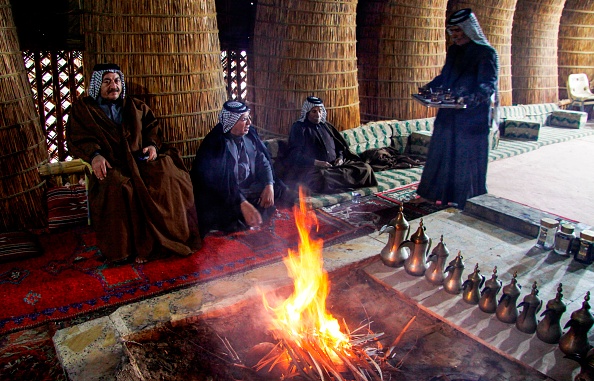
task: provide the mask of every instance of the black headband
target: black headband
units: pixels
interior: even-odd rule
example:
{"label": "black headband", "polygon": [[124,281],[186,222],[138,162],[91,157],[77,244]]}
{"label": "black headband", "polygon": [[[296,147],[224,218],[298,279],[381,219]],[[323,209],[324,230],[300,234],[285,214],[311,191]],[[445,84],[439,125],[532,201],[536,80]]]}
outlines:
{"label": "black headband", "polygon": [[449,17],[447,20],[446,24],[449,26],[458,24],[470,18],[470,16],[472,12],[471,8],[466,8],[455,12],[451,15]]}

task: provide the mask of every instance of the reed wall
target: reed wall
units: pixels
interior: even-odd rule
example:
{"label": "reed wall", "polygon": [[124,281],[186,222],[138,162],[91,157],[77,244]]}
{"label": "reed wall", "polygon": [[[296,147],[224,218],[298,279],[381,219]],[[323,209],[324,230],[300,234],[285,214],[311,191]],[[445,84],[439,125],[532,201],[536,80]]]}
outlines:
{"label": "reed wall", "polygon": [[356,0],[259,0],[257,8],[251,62],[248,62],[250,81],[248,85],[248,102],[251,108],[255,125],[267,131],[282,135],[288,134],[291,126],[300,116],[302,105],[307,96],[314,95],[323,99],[328,113],[328,121],[341,131],[360,126],[356,47]]}
{"label": "reed wall", "polygon": [[590,0],[566,0],[561,17],[559,30],[558,49],[558,75],[559,97],[562,99],[568,99],[567,88],[567,79],[570,73],[586,73],[591,82],[594,80],[594,1]]}
{"label": "reed wall", "polygon": [[0,208],[1,212],[0,225],[0,232],[25,229],[40,228],[46,226],[47,216],[43,200],[46,188],[45,182],[41,179],[38,168],[47,161],[48,154],[44,134],[35,108],[31,86],[27,77],[22,54],[19,49],[16,27],[15,27],[9,0],[0,0],[0,88],[0,160]]}
{"label": "reed wall", "polygon": [[81,22],[85,38],[84,60],[87,80],[94,64],[110,62],[119,64],[126,79],[127,95],[135,96],[146,101],[158,117],[163,128],[165,140],[180,151],[186,163],[190,164],[196,152],[200,139],[218,122],[217,118],[226,96],[220,57],[220,49],[214,0],[199,1],[185,0],[153,0],[145,1],[123,0],[97,0],[84,2],[86,9]]}
{"label": "reed wall", "polygon": [[557,42],[560,20],[565,0],[518,0],[513,20],[512,43],[512,84],[513,88],[512,97],[514,103],[524,104],[557,102],[559,98],[558,93],[558,55]]}
{"label": "reed wall", "polygon": [[359,35],[358,44],[360,97],[361,101],[361,113],[363,121],[398,119],[411,119],[435,115],[435,110],[429,110],[412,99],[411,94],[417,92],[418,87],[427,83],[439,74],[445,60],[445,15],[447,0],[424,2],[412,0],[373,0],[359,3]]}

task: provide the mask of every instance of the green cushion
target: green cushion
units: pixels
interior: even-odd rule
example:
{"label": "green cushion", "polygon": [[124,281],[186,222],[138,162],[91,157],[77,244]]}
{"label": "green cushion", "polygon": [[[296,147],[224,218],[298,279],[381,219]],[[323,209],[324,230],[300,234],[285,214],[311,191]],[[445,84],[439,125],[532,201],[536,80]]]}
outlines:
{"label": "green cushion", "polygon": [[555,127],[573,128],[578,129],[584,127],[587,121],[588,115],[586,112],[575,111],[565,110],[557,110],[552,113],[550,117],[548,125]]}
{"label": "green cushion", "polygon": [[515,139],[531,140],[535,141],[538,140],[538,136],[541,126],[542,125],[538,122],[527,120],[519,120],[509,119],[504,122],[504,135],[506,138]]}

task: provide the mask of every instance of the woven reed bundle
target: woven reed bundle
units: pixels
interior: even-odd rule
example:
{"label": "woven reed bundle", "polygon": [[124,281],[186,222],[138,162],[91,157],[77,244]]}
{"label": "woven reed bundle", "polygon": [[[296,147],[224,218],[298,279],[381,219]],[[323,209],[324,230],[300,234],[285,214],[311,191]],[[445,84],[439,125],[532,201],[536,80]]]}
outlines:
{"label": "woven reed bundle", "polygon": [[438,74],[445,61],[445,15],[447,0],[424,2],[415,0],[381,0],[360,2],[359,9],[359,38],[358,45],[361,112],[363,121],[395,119],[411,119],[434,115],[435,111],[427,109],[413,100],[411,94],[416,93],[419,86],[427,83]]}
{"label": "woven reed bundle", "polygon": [[500,70],[499,77],[499,90],[500,106],[512,105],[512,63],[511,56],[512,36],[513,18],[516,7],[517,0],[475,0],[471,1],[457,0],[451,0],[448,6],[450,14],[457,10],[465,8],[471,8],[475,14],[484,33],[492,46],[497,50],[499,57]]}
{"label": "woven reed bundle", "polygon": [[253,111],[255,125],[279,134],[288,134],[291,125],[299,118],[302,105],[307,95],[321,96],[328,111],[328,120],[340,130],[353,128],[360,125],[356,49],[356,0],[260,0],[257,7],[252,58],[250,65],[248,88],[248,101]]}
{"label": "woven reed bundle", "polygon": [[85,14],[82,20],[86,50],[83,55],[87,80],[95,63],[111,62],[119,64],[125,76],[128,95],[137,97],[147,102],[159,119],[163,127],[165,141],[178,149],[184,158],[186,165],[190,165],[198,147],[200,140],[217,122],[218,114],[226,97],[220,58],[220,50],[214,0],[204,1],[166,1],[100,0],[85,2]]}
{"label": "woven reed bundle", "polygon": [[558,102],[558,94],[557,40],[560,20],[565,0],[518,0],[514,16],[512,38],[512,94],[514,103],[526,104]]}
{"label": "woven reed bundle", "polygon": [[586,73],[591,81],[594,80],[594,1],[590,0],[566,0],[560,21],[558,47],[558,73],[559,95],[562,100],[568,98],[566,82],[569,74],[576,73]]}
{"label": "woven reed bundle", "polygon": [[36,228],[45,227],[47,219],[43,202],[46,183],[41,178],[37,170],[39,166],[46,162],[48,156],[45,137],[36,112],[30,85],[28,81],[23,59],[19,48],[16,31],[9,0],[0,0],[0,77],[0,148],[0,165],[2,169],[0,177],[0,231]]}

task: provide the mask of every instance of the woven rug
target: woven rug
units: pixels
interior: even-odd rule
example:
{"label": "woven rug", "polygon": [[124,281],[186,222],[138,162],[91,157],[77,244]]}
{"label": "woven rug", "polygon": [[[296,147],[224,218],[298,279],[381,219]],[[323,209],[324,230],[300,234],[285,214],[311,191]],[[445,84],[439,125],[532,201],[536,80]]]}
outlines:
{"label": "woven rug", "polygon": [[[96,311],[140,300],[172,290],[244,271],[280,260],[289,248],[296,248],[299,238],[291,210],[281,210],[259,230],[224,235],[220,233],[207,235],[202,249],[188,257],[170,257],[159,259],[143,264],[106,265],[96,245],[96,236],[91,227],[83,226],[66,231],[38,236],[43,252],[42,256],[0,264],[0,334],[40,325],[52,321],[71,320]],[[323,239],[327,246],[348,240],[369,232],[342,219],[321,211],[317,211],[320,228],[311,237]]]}
{"label": "woven rug", "polygon": [[436,205],[435,203],[425,202],[414,204],[406,202],[416,197],[416,188],[418,183],[414,183],[398,188],[373,195],[363,197],[359,203],[347,202],[322,208],[322,210],[335,217],[349,222],[350,225],[356,226],[359,230],[368,234],[378,230],[392,219],[398,215],[400,205],[403,205],[403,213],[406,219],[410,221],[447,208],[447,206]]}

